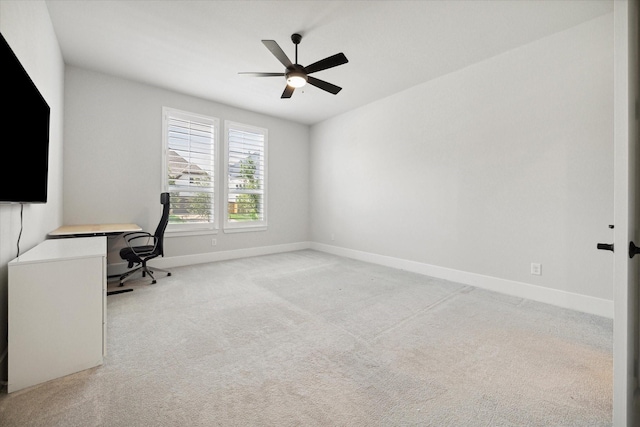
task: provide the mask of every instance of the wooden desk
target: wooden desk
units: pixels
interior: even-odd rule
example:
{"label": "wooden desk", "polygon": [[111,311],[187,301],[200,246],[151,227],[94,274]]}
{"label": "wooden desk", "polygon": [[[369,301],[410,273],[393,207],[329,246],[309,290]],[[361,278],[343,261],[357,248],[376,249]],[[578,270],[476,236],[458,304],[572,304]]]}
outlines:
{"label": "wooden desk", "polygon": [[[125,233],[143,231],[139,225],[131,223],[112,223],[108,224],[90,224],[64,225],[47,234],[49,239],[84,238],[98,236],[117,236]],[[108,291],[106,294],[109,295],[132,291],[132,289]],[[108,278],[121,276],[119,274],[114,276],[106,276]],[[107,266],[108,264],[108,254],[107,252]],[[105,267],[105,275],[107,273]]]}
{"label": "wooden desk", "polygon": [[142,231],[142,228],[136,224],[118,223],[114,223],[110,224],[91,224],[69,225],[64,225],[53,231],[47,235],[51,238],[78,237],[115,235],[129,232]]}

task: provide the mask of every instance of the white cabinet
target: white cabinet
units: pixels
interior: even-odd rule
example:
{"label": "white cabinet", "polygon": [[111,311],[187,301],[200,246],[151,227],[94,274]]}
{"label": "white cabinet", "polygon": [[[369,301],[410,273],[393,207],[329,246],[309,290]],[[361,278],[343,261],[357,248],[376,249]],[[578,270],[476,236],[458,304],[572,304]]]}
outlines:
{"label": "white cabinet", "polygon": [[106,236],[47,240],[8,263],[8,393],[102,364],[106,349]]}

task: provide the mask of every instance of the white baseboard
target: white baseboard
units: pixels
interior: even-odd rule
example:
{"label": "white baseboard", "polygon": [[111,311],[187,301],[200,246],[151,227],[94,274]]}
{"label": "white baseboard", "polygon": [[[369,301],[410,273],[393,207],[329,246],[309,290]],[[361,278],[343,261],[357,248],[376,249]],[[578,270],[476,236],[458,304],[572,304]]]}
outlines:
{"label": "white baseboard", "polygon": [[[222,251],[170,257],[157,258],[149,262],[149,265],[164,269],[175,267],[205,263],[258,256],[265,255],[301,250],[310,248],[310,242],[300,242],[296,243],[241,249],[226,251]],[[115,268],[122,267],[126,267],[126,263],[109,264]]]}
{"label": "white baseboard", "polygon": [[520,282],[473,273],[412,261],[360,251],[312,242],[309,248],[336,255],[395,268],[493,291],[587,313],[613,319],[614,312],[613,301]]}

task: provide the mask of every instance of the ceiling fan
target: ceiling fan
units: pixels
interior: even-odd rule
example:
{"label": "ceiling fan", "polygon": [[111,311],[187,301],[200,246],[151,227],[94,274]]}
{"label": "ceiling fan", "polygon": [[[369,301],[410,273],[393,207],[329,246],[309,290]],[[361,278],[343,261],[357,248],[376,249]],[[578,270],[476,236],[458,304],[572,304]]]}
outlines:
{"label": "ceiling fan", "polygon": [[311,76],[309,74],[324,70],[344,64],[348,62],[347,58],[342,52],[316,62],[305,67],[297,63],[298,61],[298,45],[301,42],[302,36],[296,33],[290,37],[295,46],[295,64],[291,61],[277,43],[275,40],[262,40],[262,42],[281,63],[286,67],[285,72],[280,73],[274,72],[240,72],[239,74],[261,77],[285,76],[287,84],[280,98],[290,98],[296,88],[302,87],[307,83],[333,94],[340,92],[342,88]]}

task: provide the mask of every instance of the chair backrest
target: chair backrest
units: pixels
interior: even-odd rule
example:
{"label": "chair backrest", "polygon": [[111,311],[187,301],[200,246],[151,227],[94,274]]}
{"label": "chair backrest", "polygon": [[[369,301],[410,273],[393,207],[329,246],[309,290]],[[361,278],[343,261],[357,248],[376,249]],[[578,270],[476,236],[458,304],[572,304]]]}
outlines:
{"label": "chair backrest", "polygon": [[163,256],[163,239],[164,233],[168,223],[169,218],[170,204],[170,193],[166,192],[161,194],[160,202],[163,206],[162,216],[154,234],[157,239],[158,244],[157,247],[157,251],[159,251],[160,256]]}

